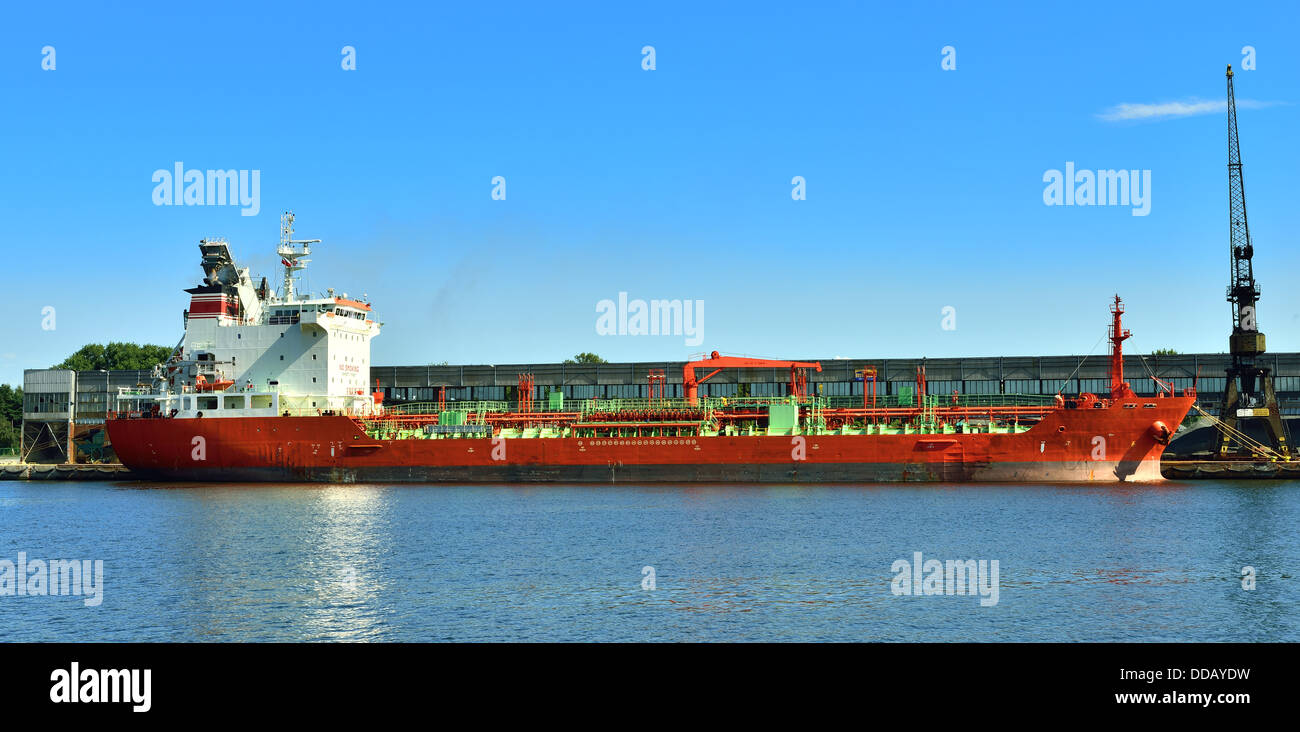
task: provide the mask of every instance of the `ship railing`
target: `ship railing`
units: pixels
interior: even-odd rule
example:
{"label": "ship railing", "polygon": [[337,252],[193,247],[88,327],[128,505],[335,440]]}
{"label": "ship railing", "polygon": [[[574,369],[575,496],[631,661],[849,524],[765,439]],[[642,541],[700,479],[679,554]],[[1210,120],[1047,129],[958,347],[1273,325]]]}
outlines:
{"label": "ship railing", "polygon": [[796,404],[806,407],[826,407],[828,398],[815,395],[802,395],[797,397],[793,396],[744,396],[706,397],[701,399],[701,404],[706,404],[714,408],[726,409],[765,408],[772,405],[783,404]]}
{"label": "ship railing", "polygon": [[505,412],[510,411],[510,403],[502,401],[476,400],[468,401],[449,401],[442,405],[437,402],[416,402],[385,406],[384,412],[389,415],[416,415],[437,414],[443,411],[461,411],[478,414],[493,412]]}
{"label": "ship railing", "polygon": [[700,405],[692,406],[685,398],[607,398],[605,399],[593,399],[571,400],[576,403],[577,410],[583,414],[596,413],[632,411],[652,411],[698,409]]}
{"label": "ship railing", "polygon": [[[533,413],[604,413],[630,411],[764,409],[771,405],[796,403],[809,410],[819,412],[824,409],[863,408],[862,396],[834,396],[804,395],[799,397],[785,396],[732,396],[700,397],[695,405],[680,397],[640,398],[562,399],[553,404],[546,398],[533,400],[529,411]],[[915,394],[877,396],[868,406],[879,408],[923,408],[926,412],[951,406],[967,407],[1011,407],[1052,406],[1056,395],[1022,394],[958,394],[955,403],[951,394],[926,394],[925,405],[919,405]],[[441,407],[438,402],[416,402],[384,405],[387,414],[436,414],[442,411],[462,411],[475,414],[490,413],[517,413],[522,411],[518,402],[493,400],[446,401]]]}
{"label": "ship railing", "polygon": [[[1016,394],[958,394],[956,406],[970,407],[991,406],[1023,406],[1052,405],[1055,401],[1055,395],[1033,394]],[[951,395],[936,394],[941,406],[952,405]]]}
{"label": "ship railing", "polygon": [[[1025,394],[958,394],[955,404],[951,394],[928,394],[926,400],[937,400],[937,406],[985,407],[1040,406],[1051,406],[1055,401],[1055,395]],[[878,396],[873,402],[869,401],[867,407],[894,408],[917,407],[917,402],[915,394],[902,395]],[[863,408],[863,400],[861,396],[832,396],[826,398],[828,408]]]}
{"label": "ship railing", "polygon": [[[681,397],[641,398],[593,398],[557,400],[553,403],[545,397],[532,401],[527,413],[570,413],[589,414],[644,411],[764,408],[770,405],[796,403],[805,407],[816,406],[820,409],[830,405],[828,398],[812,395],[798,397],[780,396],[745,397],[700,397],[695,405]],[[441,405],[437,402],[414,402],[384,405],[387,414],[436,414],[442,411],[464,411],[470,413],[524,413],[519,401],[464,400],[460,401],[448,401]],[[861,401],[849,399],[843,406],[861,406]]]}

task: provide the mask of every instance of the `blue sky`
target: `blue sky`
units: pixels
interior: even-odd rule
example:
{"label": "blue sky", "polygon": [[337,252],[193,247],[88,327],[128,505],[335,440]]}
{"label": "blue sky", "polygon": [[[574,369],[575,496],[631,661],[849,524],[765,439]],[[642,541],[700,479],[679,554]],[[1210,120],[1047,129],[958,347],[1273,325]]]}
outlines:
{"label": "blue sky", "polygon": [[[1259,321],[1273,351],[1300,351],[1300,288],[1293,287],[1300,216],[1293,201],[1300,142],[1300,12],[1294,4],[1090,3],[1071,9],[1052,3],[222,3],[210,9],[28,3],[9,7],[0,30],[0,155],[6,174],[0,177],[0,381],[19,383],[22,369],[45,367],[90,341],[177,342],[187,288],[198,281],[198,238],[226,235],[245,264],[273,277],[279,211],[294,209],[299,236],[320,238],[309,285],[369,294],[386,326],[373,348],[375,364],[542,362],[592,350],[612,360],[672,360],[710,349],[774,357],[1022,355],[1101,352],[1108,298],[1117,291],[1128,301],[1133,350],[1226,351],[1228,321],[1224,69],[1252,45],[1257,67],[1236,77],[1248,205],[1262,294]],[[233,206],[154,206],[152,174],[178,161],[188,168],[260,170],[260,214],[246,217]],[[1044,174],[1069,162],[1082,169],[1151,170],[1151,214],[1134,217],[1126,206],[1054,207],[1043,204]],[[628,297],[705,301],[704,344],[689,347],[682,336],[609,337],[595,333],[597,302]],[[1117,106],[1171,104],[1199,113],[1160,114],[1174,107],[1141,107],[1147,118],[1106,119]],[[506,177],[506,201],[492,201],[492,177]],[[342,47],[356,48],[356,71],[341,69]],[[806,179],[806,201],[791,200],[792,177]],[[42,330],[41,308],[56,307],[56,329]],[[956,70],[941,69],[944,46],[956,48]],[[55,47],[56,70],[40,68],[46,45]],[[956,308],[956,330],[940,328],[946,306]],[[646,45],[655,48],[655,71],[641,68]]]}

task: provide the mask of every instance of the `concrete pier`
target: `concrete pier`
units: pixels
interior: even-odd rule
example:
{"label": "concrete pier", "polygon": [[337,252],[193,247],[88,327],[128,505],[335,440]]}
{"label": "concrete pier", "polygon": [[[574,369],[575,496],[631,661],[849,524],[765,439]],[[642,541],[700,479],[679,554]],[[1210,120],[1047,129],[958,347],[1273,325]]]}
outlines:
{"label": "concrete pier", "polygon": [[75,480],[98,481],[131,479],[131,472],[122,464],[42,464],[0,463],[0,480],[57,480],[64,481]]}
{"label": "concrete pier", "polygon": [[1168,479],[1300,479],[1300,461],[1286,462],[1278,462],[1262,460],[1234,460],[1230,461],[1210,460],[1163,460],[1161,467],[1162,475]]}

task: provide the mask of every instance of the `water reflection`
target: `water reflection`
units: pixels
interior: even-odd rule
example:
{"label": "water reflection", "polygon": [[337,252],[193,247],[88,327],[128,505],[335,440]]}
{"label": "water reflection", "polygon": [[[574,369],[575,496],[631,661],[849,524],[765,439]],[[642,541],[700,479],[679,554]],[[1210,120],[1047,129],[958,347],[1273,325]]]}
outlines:
{"label": "water reflection", "polygon": [[301,485],[265,486],[217,485],[180,489],[188,500],[182,502],[175,545],[162,547],[173,563],[177,598],[194,620],[194,630],[202,639],[219,640],[268,638],[298,640],[384,640],[385,634],[380,600],[388,585],[379,565],[392,548],[390,488],[362,485]]}
{"label": "water reflection", "polygon": [[315,599],[302,615],[304,640],[385,640],[385,629],[380,600],[389,587],[380,565],[391,552],[392,538],[388,531],[391,503],[386,499],[390,489],[373,486],[348,485],[327,487],[318,493],[313,527],[298,555],[302,560],[300,569],[308,586],[313,588]]}
{"label": "water reflection", "polygon": [[[606,486],[136,485],[73,483],[0,483],[0,550],[37,556],[103,558],[105,602],[97,611],[57,599],[0,597],[2,640],[216,641],[525,640],[1208,640],[1300,641],[1300,546],[1293,529],[1300,521],[1300,492],[1293,484],[1244,481],[1122,486]],[[891,564],[918,551],[938,559],[997,559],[1001,567],[999,603],[985,608],[970,597],[893,596]],[[1248,564],[1258,571],[1257,589],[1243,590],[1239,572]],[[657,590],[643,590],[641,569],[649,564],[656,569]]]}

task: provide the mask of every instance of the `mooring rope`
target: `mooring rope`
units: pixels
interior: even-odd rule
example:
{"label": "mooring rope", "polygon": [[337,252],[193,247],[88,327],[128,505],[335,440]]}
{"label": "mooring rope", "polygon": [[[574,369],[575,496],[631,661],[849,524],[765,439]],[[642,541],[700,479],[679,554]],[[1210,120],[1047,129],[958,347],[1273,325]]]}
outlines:
{"label": "mooring rope", "polygon": [[1282,455],[1266,445],[1253,439],[1240,430],[1232,427],[1194,403],[1193,408],[1203,416],[1210,420],[1212,424],[1225,434],[1236,439],[1253,451],[1274,459],[1284,459]]}

